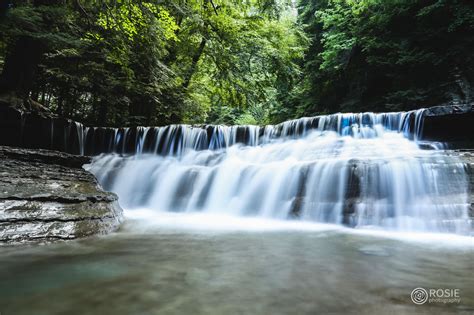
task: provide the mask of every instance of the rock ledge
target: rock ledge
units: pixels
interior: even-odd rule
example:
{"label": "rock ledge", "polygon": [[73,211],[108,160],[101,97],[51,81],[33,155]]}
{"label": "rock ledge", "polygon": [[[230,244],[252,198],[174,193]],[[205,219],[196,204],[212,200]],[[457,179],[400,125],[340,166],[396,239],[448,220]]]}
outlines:
{"label": "rock ledge", "polygon": [[52,151],[42,150],[31,150],[0,146],[0,244],[30,242],[38,242],[73,239],[98,234],[103,234],[115,230],[122,220],[122,210],[119,206],[115,194],[103,191],[92,174],[83,169],[82,165],[90,162],[90,158]]}

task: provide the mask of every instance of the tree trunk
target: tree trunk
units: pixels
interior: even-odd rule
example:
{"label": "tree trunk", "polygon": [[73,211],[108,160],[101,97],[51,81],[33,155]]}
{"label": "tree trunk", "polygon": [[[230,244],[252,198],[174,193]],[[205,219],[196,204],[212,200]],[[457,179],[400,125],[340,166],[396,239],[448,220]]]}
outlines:
{"label": "tree trunk", "polygon": [[[24,35],[20,35],[8,48],[3,71],[0,77],[0,95],[10,95],[19,98],[23,100],[27,100],[32,87],[36,71],[42,55],[46,50],[45,43],[39,39]],[[33,0],[34,7],[41,6],[56,6],[65,4],[65,0]]]}
{"label": "tree trunk", "polygon": [[6,57],[3,71],[0,77],[0,95],[5,94],[15,94],[18,98],[26,99],[31,89],[36,70],[42,54],[44,50],[43,44],[39,40],[26,36],[20,36],[9,51]]}
{"label": "tree trunk", "polygon": [[105,101],[101,99],[99,104],[98,119],[97,124],[98,122],[99,126],[106,126],[107,119],[108,107]]}
{"label": "tree trunk", "polygon": [[205,46],[207,42],[206,38],[203,37],[202,39],[199,47],[195,54],[194,54],[189,72],[188,72],[184,81],[183,86],[186,90],[187,89],[189,85],[193,75],[196,70],[197,66],[197,62],[198,63],[200,58],[203,53]]}
{"label": "tree trunk", "polygon": [[[203,37],[200,44],[198,49],[194,55],[192,61],[190,69],[186,76],[185,80],[184,81],[183,86],[186,90],[188,88],[193,75],[196,71],[197,65],[202,55],[207,42],[207,38]],[[203,8],[207,10],[209,3],[211,4],[215,15],[218,15],[217,7],[215,5],[212,0],[204,0],[203,3]],[[211,27],[212,29],[212,24]]]}

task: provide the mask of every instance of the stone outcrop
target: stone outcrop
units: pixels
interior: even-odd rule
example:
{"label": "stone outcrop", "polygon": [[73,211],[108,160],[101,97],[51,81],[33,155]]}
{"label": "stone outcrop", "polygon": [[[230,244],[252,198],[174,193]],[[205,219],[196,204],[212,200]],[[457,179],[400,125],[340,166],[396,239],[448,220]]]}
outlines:
{"label": "stone outcrop", "polygon": [[474,105],[438,106],[429,108],[425,111],[424,115],[421,140],[442,142],[447,143],[450,149],[474,149]]}
{"label": "stone outcrop", "polygon": [[24,112],[10,106],[2,105],[0,101],[0,145],[36,149],[54,150],[68,153],[81,155],[81,144],[79,143],[83,136],[83,125],[70,119],[60,118],[34,112]]}
{"label": "stone outcrop", "polygon": [[33,150],[4,147],[0,146],[0,243],[37,242],[72,239],[109,232],[117,228],[122,219],[122,211],[117,202],[117,198],[115,194],[103,191],[92,174],[83,169],[83,165],[91,161],[88,157],[70,155],[65,153],[43,150]]}

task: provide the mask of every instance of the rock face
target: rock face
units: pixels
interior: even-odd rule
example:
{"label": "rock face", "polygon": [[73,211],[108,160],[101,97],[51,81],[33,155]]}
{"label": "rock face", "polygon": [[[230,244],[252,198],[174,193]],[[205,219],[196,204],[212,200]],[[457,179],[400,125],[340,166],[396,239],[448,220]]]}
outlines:
{"label": "rock face", "polygon": [[424,115],[422,135],[422,140],[442,142],[447,143],[450,149],[474,149],[474,105],[459,105],[455,106],[438,106],[429,108],[425,111]]}
{"label": "rock face", "polygon": [[80,123],[67,119],[54,117],[50,117],[36,113],[28,113],[22,112],[15,108],[0,103],[0,145],[36,149],[54,150],[74,154],[82,155],[80,151],[81,144],[79,143],[83,136],[83,127]]}
{"label": "rock face", "polygon": [[107,233],[117,228],[122,219],[122,211],[117,202],[117,198],[115,194],[103,191],[92,174],[84,170],[82,166],[90,161],[89,157],[76,156],[52,151],[20,149],[0,146],[0,243],[37,242],[72,239],[97,234]]}

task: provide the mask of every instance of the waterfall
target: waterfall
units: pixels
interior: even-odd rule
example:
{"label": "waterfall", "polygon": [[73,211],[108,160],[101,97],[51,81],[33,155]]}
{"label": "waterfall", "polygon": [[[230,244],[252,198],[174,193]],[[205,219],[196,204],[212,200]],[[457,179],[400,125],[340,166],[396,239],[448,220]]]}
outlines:
{"label": "waterfall", "polygon": [[102,138],[113,137],[110,153],[96,156],[88,169],[94,173],[105,189],[117,192],[121,205],[130,211],[140,208],[169,212],[199,212],[280,219],[296,219],[358,227],[406,231],[422,231],[470,234],[468,211],[468,181],[463,163],[439,150],[421,150],[415,140],[420,139],[423,110],[405,113],[386,113],[338,114],[293,120],[274,126],[195,126],[177,125],[155,128],[117,129],[104,132]]}
{"label": "waterfall", "polygon": [[89,136],[83,135],[79,141],[80,147],[78,151],[88,155],[96,155],[102,153],[135,154],[151,154],[180,156],[191,150],[218,150],[241,144],[248,146],[257,146],[267,144],[279,139],[295,139],[307,135],[313,130],[326,131],[333,131],[342,136],[369,137],[377,137],[377,128],[399,132],[409,139],[417,141],[422,139],[423,118],[425,109],[406,112],[380,113],[353,113],[326,115],[296,119],[276,125],[258,126],[247,125],[241,126],[206,125],[193,126],[189,125],[172,125],[161,127],[107,128],[92,128],[89,132]]}

